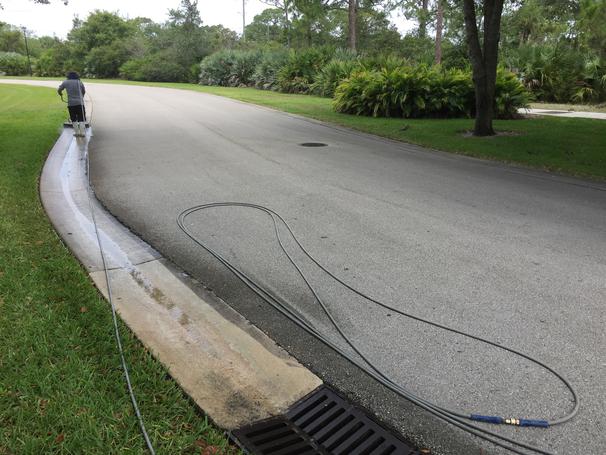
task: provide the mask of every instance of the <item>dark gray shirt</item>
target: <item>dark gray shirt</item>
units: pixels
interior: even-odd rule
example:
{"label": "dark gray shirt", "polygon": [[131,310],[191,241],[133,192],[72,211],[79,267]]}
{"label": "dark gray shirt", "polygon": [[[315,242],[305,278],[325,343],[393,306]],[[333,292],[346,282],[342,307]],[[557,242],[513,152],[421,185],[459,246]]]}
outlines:
{"label": "dark gray shirt", "polygon": [[67,79],[61,83],[61,84],[58,88],[58,93],[61,95],[64,89],[66,90],[68,98],[68,106],[75,106],[84,104],[83,99],[85,92],[85,88],[83,83],[78,79]]}

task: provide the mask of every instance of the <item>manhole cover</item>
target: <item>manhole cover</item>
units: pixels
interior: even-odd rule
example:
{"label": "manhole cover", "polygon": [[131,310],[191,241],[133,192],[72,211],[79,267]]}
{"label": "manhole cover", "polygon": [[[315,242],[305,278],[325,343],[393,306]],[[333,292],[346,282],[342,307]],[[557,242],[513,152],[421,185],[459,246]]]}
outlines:
{"label": "manhole cover", "polygon": [[298,145],[306,147],[325,147],[329,144],[318,142],[305,142]]}

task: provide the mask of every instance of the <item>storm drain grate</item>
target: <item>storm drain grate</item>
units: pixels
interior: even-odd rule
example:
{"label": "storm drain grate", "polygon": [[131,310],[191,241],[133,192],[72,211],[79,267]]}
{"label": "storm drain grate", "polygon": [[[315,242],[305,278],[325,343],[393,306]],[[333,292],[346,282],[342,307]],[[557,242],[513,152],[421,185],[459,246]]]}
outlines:
{"label": "storm drain grate", "polygon": [[235,431],[233,436],[253,454],[266,455],[297,455],[301,454],[344,455],[417,455],[418,453],[407,444],[379,425],[362,411],[346,401],[329,388],[324,386],[291,408],[286,415],[262,421]]}

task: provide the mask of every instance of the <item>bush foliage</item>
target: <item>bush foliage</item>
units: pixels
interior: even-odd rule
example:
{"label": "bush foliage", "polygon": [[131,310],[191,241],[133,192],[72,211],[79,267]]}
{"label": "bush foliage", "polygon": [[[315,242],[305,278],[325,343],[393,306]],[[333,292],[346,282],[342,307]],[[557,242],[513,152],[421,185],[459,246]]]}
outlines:
{"label": "bush foliage", "polygon": [[538,100],[542,101],[564,103],[571,102],[582,103],[606,101],[606,62],[602,62],[598,56],[581,53],[569,47],[553,45],[532,45],[521,47],[514,55],[506,57],[507,65],[518,71],[527,89],[532,91]]}
{"label": "bush foliage", "polygon": [[[379,117],[403,117],[407,118],[430,117],[468,117],[474,114],[474,89],[470,72],[461,70],[451,70],[447,71],[422,65],[417,67],[399,67],[394,69],[364,70],[355,72],[338,86],[335,93],[334,107],[338,112]],[[500,69],[497,77],[495,111],[496,116],[500,118],[511,118],[515,116],[518,108],[526,106],[530,100],[529,94],[513,74]]]}
{"label": "bush foliage", "polygon": [[166,59],[160,54],[154,55],[138,59],[129,60],[120,67],[120,76],[125,79],[130,80],[158,82],[168,82],[175,81],[180,82],[188,80],[188,73],[182,65]]}
{"label": "bush foliage", "polygon": [[[349,52],[323,47],[288,52],[272,50],[258,51],[224,50],[205,58],[200,65],[200,83],[205,85],[236,86],[253,86],[261,89],[278,90],[288,93],[310,93],[327,97],[334,97],[334,107],[338,112],[379,117],[468,117],[474,115],[474,87],[469,69],[455,69],[445,70],[440,67],[424,65],[412,66],[409,61],[397,56],[383,56],[361,57]],[[498,73],[495,102],[495,113],[498,118],[511,118],[517,115],[517,109],[528,105],[531,95],[514,74],[501,69]],[[127,73],[123,66],[123,74],[128,77]]]}
{"label": "bush foliage", "polygon": [[333,59],[324,66],[315,77],[315,81],[310,88],[313,94],[326,97],[333,97],[337,86],[344,80],[350,77],[353,72],[362,69],[360,61],[356,60],[343,60]]}
{"label": "bush foliage", "polygon": [[0,72],[11,76],[24,75],[29,74],[29,69],[27,57],[18,53],[14,52],[0,52]]}
{"label": "bush foliage", "polygon": [[284,51],[270,51],[262,53],[262,54],[252,76],[255,87],[260,89],[269,90],[277,90],[278,73],[285,64],[288,59],[288,52]]}
{"label": "bush foliage", "polygon": [[299,50],[292,50],[284,66],[279,70],[277,83],[280,91],[287,93],[309,93],[312,85],[314,84],[316,77],[322,69],[334,56],[335,50],[329,47],[313,47]]}
{"label": "bush foliage", "polygon": [[200,73],[199,80],[202,85],[214,85],[234,87],[254,85],[253,76],[258,63],[262,60],[260,51],[245,51],[228,49],[217,52],[205,58],[200,65]]}

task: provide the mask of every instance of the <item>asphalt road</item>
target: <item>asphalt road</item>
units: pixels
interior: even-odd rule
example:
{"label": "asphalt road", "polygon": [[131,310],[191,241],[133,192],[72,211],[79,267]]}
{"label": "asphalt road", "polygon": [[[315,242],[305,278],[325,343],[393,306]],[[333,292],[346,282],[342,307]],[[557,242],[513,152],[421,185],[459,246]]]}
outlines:
{"label": "asphalt road", "polygon": [[[227,99],[187,91],[129,86],[88,84],[94,103],[91,169],[96,195],[119,219],[202,282],[325,379],[404,434],[433,447],[436,454],[507,453],[441,423],[383,389],[350,364],[304,334],[258,300],[227,271],[182,234],[175,221],[180,211],[194,205],[222,201],[252,202],[273,208],[291,224],[302,243],[332,271],[367,294],[411,313],[512,346],[555,367],[572,381],[582,400],[581,412],[572,422],[548,429],[494,428],[502,433],[559,453],[606,453],[606,333],[606,185],[422,149],[352,132]],[[432,401],[469,412],[517,417],[555,418],[570,409],[570,397],[558,381],[525,360],[377,309],[303,264],[338,320],[366,354],[400,383]],[[203,239],[283,297],[342,344],[275,242],[269,220],[247,210],[217,209],[192,216],[188,225]],[[311,141],[327,143],[328,147],[306,148],[298,144]]]}

